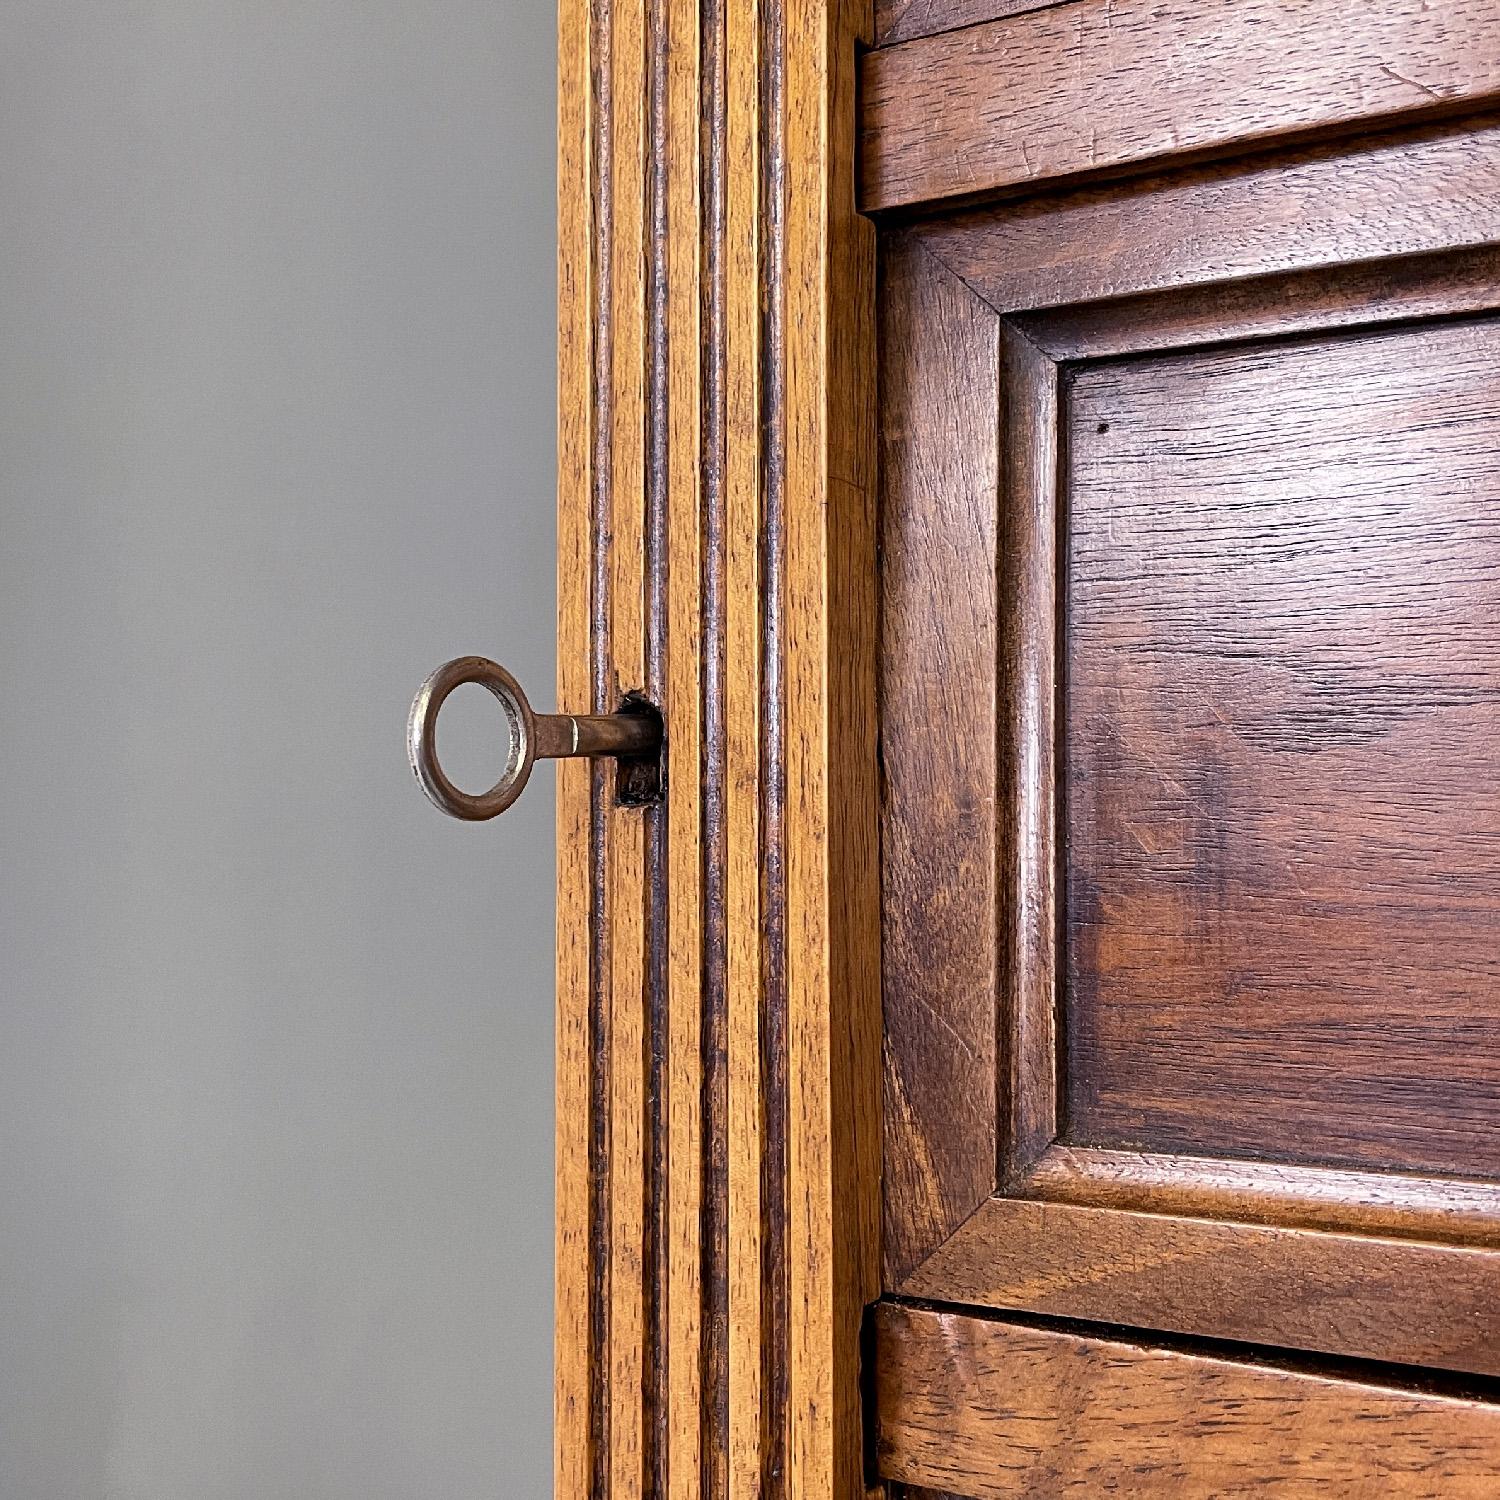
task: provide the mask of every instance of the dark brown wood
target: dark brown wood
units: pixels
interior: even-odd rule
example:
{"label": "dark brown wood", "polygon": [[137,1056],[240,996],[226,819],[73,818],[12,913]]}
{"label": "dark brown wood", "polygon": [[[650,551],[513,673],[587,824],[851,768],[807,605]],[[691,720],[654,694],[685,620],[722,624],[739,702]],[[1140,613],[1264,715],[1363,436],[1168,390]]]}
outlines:
{"label": "dark brown wood", "polygon": [[875,8],[876,42],[882,46],[977,24],[982,22],[1066,3],[1073,0],[877,0]]}
{"label": "dark brown wood", "polygon": [[1299,275],[1273,278],[1271,297],[1264,277],[1224,286],[1207,286],[1017,316],[1014,322],[1054,360],[1072,362],[1171,350],[1250,338],[1265,340],[1299,334],[1332,333],[1341,329],[1372,329],[1383,324],[1487,312],[1496,306],[1496,283],[1500,276],[1500,247],[1486,245],[1358,266],[1319,268]]}
{"label": "dark brown wood", "polygon": [[1016,312],[1039,306],[1063,307],[1172,287],[1209,287],[1206,297],[1221,296],[1227,284],[1277,273],[1327,268],[1346,275],[1350,268],[1500,239],[1500,124],[1490,119],[1441,124],[1349,142],[1260,154],[1227,168],[1222,163],[1190,167],[1106,185],[1057,190],[923,224],[923,245],[999,312]]}
{"label": "dark brown wood", "polygon": [[1488,1248],[1500,1248],[1500,1182],[1317,1168],[1272,1161],[1221,1159],[1052,1145],[1024,1183],[1027,1196],[1048,1201],[1135,1210],[1197,1219],[1212,1218]]}
{"label": "dark brown wood", "polygon": [[886,1285],[908,1297],[1215,1341],[1195,1354],[886,1306],[875,1387],[882,1473],[917,1496],[1138,1492],[1480,1494],[1496,1482],[1496,1407],[1410,1390],[1396,1369],[1500,1377],[1500,472],[1493,375],[1500,349],[1500,172],[1500,12],[1475,0],[1198,4],[1183,0],[1089,0],[1049,7],[915,0],[878,21],[886,45],[864,59],[863,201],[871,209],[921,208],[920,220],[888,231],[882,296],[882,668]]}
{"label": "dark brown wood", "polygon": [[1069,458],[1067,1136],[1079,1143],[1500,1177],[1500,629],[1500,414],[1493,405],[1500,324],[1469,320],[1088,367],[1071,380],[1067,422]]}
{"label": "dark brown wood", "polygon": [[[1500,474],[1492,376],[1498,341],[1500,135],[1484,121],[1349,145],[1353,189],[1339,193],[1329,147],[931,219],[890,235],[904,269],[902,337],[884,340],[886,501],[883,591],[901,577],[901,639],[962,662],[999,643],[997,816],[993,831],[957,821],[992,753],[972,717],[992,695],[983,660],[970,677],[975,696],[903,687],[911,658],[886,664],[881,733],[928,795],[885,805],[885,917],[903,936],[886,978],[888,1087],[936,1102],[920,1122],[886,1120],[886,1273],[902,1294],[1469,1373],[1500,1375],[1500,953],[1500,782],[1491,745],[1500,743]],[[999,877],[996,1090],[972,1089],[984,957],[952,942],[987,930],[991,886],[958,873],[992,858]],[[937,1161],[972,1194],[990,1151],[995,1195],[947,1233],[907,1185]],[[994,527],[973,504],[974,461],[1000,434]],[[1426,209],[1394,212],[1385,254],[1374,229],[1380,185],[1393,201],[1430,191]],[[1287,243],[1262,230],[1277,171],[1290,178]],[[941,305],[964,306],[964,341],[919,324]],[[983,552],[993,534],[999,592],[992,638]],[[1311,225],[1316,195],[1300,173],[1329,189],[1322,234]],[[1216,776],[1219,798],[1193,808],[1184,793]],[[1065,922],[1053,927],[1057,868],[1066,876]],[[956,828],[991,841],[957,852]],[[1480,188],[1465,207],[1461,162]]]}
{"label": "dark brown wood", "polygon": [[[1079,1146],[1283,1157],[1277,1192],[1210,1191],[1185,1168],[1171,1194],[1132,1207],[1496,1247],[1488,1183],[1453,1190],[1457,1213],[1428,1173],[1493,1173],[1495,952],[1484,944],[1497,929],[1487,747],[1496,712],[1494,497],[1488,388],[1497,252],[1479,248],[1241,283],[1230,292],[1146,297],[996,318],[1004,459],[998,534],[1002,589],[1001,839],[1002,981],[999,991],[998,1188],[1043,1197],[1054,1114],[1050,722],[1056,559],[1051,412],[1062,380],[1068,507],[1067,771],[1068,897],[1064,1139]],[[1247,654],[1226,649],[1256,618],[1243,597],[1215,617],[1201,591],[1229,587],[1239,558],[1269,592],[1260,630],[1263,669],[1278,670],[1265,644],[1286,624],[1293,668],[1322,617],[1336,658],[1363,667],[1368,700],[1387,684],[1368,662],[1368,618],[1383,622],[1428,667],[1428,697],[1414,696],[1412,671],[1388,679],[1398,717],[1462,726],[1436,764],[1410,741],[1333,745],[1335,757],[1369,756],[1341,781],[1360,859],[1343,856],[1347,896],[1328,895],[1322,945],[1292,951],[1262,893],[1285,866],[1262,839],[1242,858],[1260,882],[1224,900],[1216,948],[1183,921],[1175,941],[1200,967],[1174,975],[1154,947],[1136,962],[1143,990],[1136,1002],[1101,968],[1094,928],[1105,903],[1130,944],[1158,942],[1148,907],[1173,893],[1110,803],[1113,752],[1149,790],[1164,759],[1186,681],[1249,669]],[[910,663],[885,675],[885,744],[972,745],[953,767],[940,755],[928,772],[920,821],[901,800],[886,809],[886,919],[900,926],[911,891],[983,934],[988,886],[952,879],[954,834],[941,822],[958,777],[978,774],[972,714],[984,693],[943,718],[947,695],[917,705],[898,686]],[[959,1016],[979,1036],[970,950],[952,976],[921,917],[886,980],[886,1010],[907,1020],[886,1038],[888,1072],[940,1092],[975,1061],[935,1020]],[[935,433],[918,522],[886,535],[886,577],[911,571],[931,529],[949,577],[975,525],[945,521],[945,481],[991,429],[976,417],[908,434],[905,420],[889,424],[885,457],[892,475]],[[991,1139],[980,1089],[918,1131],[921,1152],[973,1187]],[[985,380],[951,373],[942,341],[886,342],[886,386],[933,392],[945,417]],[[893,1237],[914,1218],[895,1185],[912,1159],[906,1136],[886,1138],[888,1282],[935,1297],[972,1295],[915,1269],[916,1238],[892,1257]],[[1143,1136],[1136,1117],[1106,1115],[1122,1088],[1152,1089],[1151,1048],[1160,1074],[1178,1082],[1174,1133]],[[1347,570],[1319,568],[1316,547],[1282,557],[1267,511],[1234,504],[1279,486],[1291,498],[1282,534],[1336,540]],[[1348,949],[1336,926],[1347,919],[1368,937],[1368,954],[1325,984],[1322,1030],[1306,981],[1294,986],[1279,965],[1315,966]],[[1438,825],[1370,832],[1364,787],[1377,768],[1413,817],[1427,804]],[[1299,838],[1311,787],[1260,793],[1240,774],[1238,795]],[[945,641],[954,592],[907,593],[902,630]],[[1237,1032],[1227,995],[1253,978],[1253,949],[1281,986]],[[1178,736],[1179,761],[1208,732],[1221,769],[1243,738],[1211,714]],[[1121,751],[1121,714],[1169,714],[1157,740]],[[1205,985],[1201,966],[1242,920],[1245,957]],[[935,283],[948,271],[916,256],[945,233],[943,224],[906,232],[904,258]],[[1135,448],[1121,444],[1137,379],[1156,424]],[[1138,616],[1176,620],[1179,634],[1153,654],[1122,589],[1134,589]],[[1370,1026],[1350,1027],[1346,990],[1365,982]],[[1235,848],[1236,821],[1204,814],[1218,853]],[[1424,903],[1418,855],[1450,880]],[[1316,923],[1305,890],[1287,888],[1280,906]],[[1131,890],[1109,885],[1107,855],[1135,874]],[[1482,1043],[1455,1068],[1448,1059],[1454,1034]],[[1087,1206],[1092,1179],[1076,1174],[1062,1197]],[[1208,393],[1221,428],[1187,399],[1195,383]],[[1295,1048],[1277,1037],[1277,996],[1285,1000]],[[1005,259],[1004,221],[992,216],[992,264]],[[1340,1163],[1388,1175],[1367,1191]],[[1445,758],[1465,766],[1463,793],[1441,773]],[[1402,747],[1410,783],[1394,783],[1389,757]],[[1138,1052],[1120,1044],[1126,1019],[1139,1019]],[[1239,1119],[1239,1136],[1217,1136],[1206,1120]],[[1247,690],[1258,713],[1275,708],[1267,687]],[[1335,711],[1307,752],[1322,755]],[[1202,860],[1182,862],[1181,882],[1202,874]],[[1452,563],[1452,537],[1464,537],[1463,566]],[[1174,779],[1188,785],[1198,768],[1182,762]],[[1208,1058],[1242,1082],[1237,1096]],[[1269,584],[1255,547],[1271,548]],[[1298,1342],[1267,1324],[1259,1338]]]}
{"label": "dark brown wood", "polygon": [[[958,832],[965,859],[988,834],[970,816],[950,824],[948,808],[972,810],[984,795],[987,753],[981,737],[958,759],[951,739],[973,734],[972,707],[988,700],[984,617],[971,609],[989,590],[964,572],[963,548],[986,545],[987,519],[976,504],[970,457],[994,443],[993,373],[970,362],[947,367],[952,337],[941,318],[915,315],[923,294],[901,289],[907,279],[942,280],[955,262],[985,295],[1022,310],[1016,325],[1055,358],[1126,352],[1156,343],[1178,344],[1477,308],[1491,303],[1500,263],[1493,249],[1446,250],[1469,234],[1490,234],[1488,171],[1495,172],[1500,134],[1486,126],[1471,139],[1444,136],[1437,143],[1474,172],[1473,225],[1462,219],[1456,174],[1446,191],[1451,210],[1430,215],[1425,234],[1395,236],[1438,253],[1267,281],[1242,278],[1252,263],[1233,254],[1271,200],[1258,163],[1191,179],[1222,215],[1174,217],[1167,186],[1142,195],[1117,223],[1138,238],[1163,225],[1138,277],[1118,245],[1093,233],[1095,220],[1075,221],[1076,199],[1068,196],[930,223],[891,238],[882,301],[905,332],[884,331],[885,652],[922,646],[883,667],[883,732],[887,777],[917,777],[923,796],[887,798],[884,822],[887,1101],[885,1229],[888,1285],[969,1206],[993,1167],[994,1096],[973,1074],[989,1051],[983,936],[993,918],[987,878],[948,879]],[[1437,174],[1431,135],[1354,151],[1351,177],[1368,179],[1368,193],[1328,198],[1323,248],[1304,222],[1312,197],[1297,189],[1300,262],[1375,248],[1359,226],[1402,217],[1375,213],[1375,183],[1396,205],[1423,192]],[[1080,268],[1060,288],[1088,294],[1157,285],[1168,272],[1175,235],[1175,265],[1190,281],[1210,268],[1234,269],[1238,283],[1155,299],[1062,307],[1028,317],[1059,266]],[[1305,1176],[1281,1195],[1293,1222],[1343,1226],[1331,1204],[1362,1200],[1362,1181],[1328,1179],[1304,1202]],[[965,674],[966,691],[954,692],[915,672],[924,654]],[[927,545],[962,588],[928,587],[935,573],[906,554]],[[1194,1212],[1229,1213],[1235,1192],[1207,1207],[1196,1197]],[[1412,1199],[1405,1190],[1384,1195],[1399,1218]],[[911,404],[908,412],[889,407],[898,384]],[[964,326],[975,328],[984,316],[970,305]],[[949,278],[947,300],[963,301]],[[1243,1198],[1253,1217],[1258,1196]],[[1361,166],[1375,154],[1380,171]],[[1052,261],[1038,247],[1055,244]]]}
{"label": "dark brown wood", "polygon": [[1205,6],[1198,0],[1079,0],[874,50],[862,67],[861,203],[868,211],[935,202],[1122,170],[1157,160],[1226,152],[1323,131],[1352,130],[1380,121],[1473,109],[1499,91],[1500,13],[1488,0],[1386,0],[1376,7],[1361,0],[1243,0],[1231,6]]}
{"label": "dark brown wood", "polygon": [[1116,1493],[1189,1500],[1256,1494],[1429,1497],[1433,1500],[1475,1500],[1495,1494],[1500,1408],[1486,1402],[1323,1374],[1301,1373],[1205,1355],[886,1304],[875,1313],[876,1460],[880,1473],[893,1480],[988,1500]]}
{"label": "dark brown wood", "polygon": [[[998,951],[995,862],[997,665],[995,496],[999,482],[999,326],[991,311],[914,242],[898,238],[889,243],[882,264],[880,307],[883,362],[880,697],[886,706],[882,738],[884,871],[882,933],[885,1046],[884,1135],[884,1258],[886,1279],[896,1281],[955,1230],[994,1188]],[[925,1065],[935,1031],[944,1038],[942,1067]]]}
{"label": "dark brown wood", "polygon": [[1002,814],[999,855],[1002,926],[999,1113],[1001,1182],[1018,1182],[1057,1134],[1055,1007],[1058,923],[1055,888],[1057,815],[1054,752],[1057,689],[1059,378],[1056,363],[1012,324],[1001,323],[1001,430],[1004,449],[1000,562],[1002,609],[1000,630],[1002,698],[999,715]]}
{"label": "dark brown wood", "polygon": [[1500,1253],[1485,1249],[993,1197],[903,1283],[902,1293],[919,1298],[1106,1322],[1256,1344],[1494,1375],[1500,1374]]}

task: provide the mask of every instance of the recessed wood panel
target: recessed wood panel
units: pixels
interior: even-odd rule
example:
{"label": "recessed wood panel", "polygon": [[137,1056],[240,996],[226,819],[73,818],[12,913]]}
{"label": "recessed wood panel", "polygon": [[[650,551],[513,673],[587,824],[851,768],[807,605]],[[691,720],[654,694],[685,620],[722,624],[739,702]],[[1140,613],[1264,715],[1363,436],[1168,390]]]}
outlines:
{"label": "recessed wood panel", "polygon": [[1077,1143],[1479,1176],[1500,1174],[1500,414],[1495,395],[1500,325],[1470,320],[1091,364],[1065,377],[1066,502],[1064,1139]]}

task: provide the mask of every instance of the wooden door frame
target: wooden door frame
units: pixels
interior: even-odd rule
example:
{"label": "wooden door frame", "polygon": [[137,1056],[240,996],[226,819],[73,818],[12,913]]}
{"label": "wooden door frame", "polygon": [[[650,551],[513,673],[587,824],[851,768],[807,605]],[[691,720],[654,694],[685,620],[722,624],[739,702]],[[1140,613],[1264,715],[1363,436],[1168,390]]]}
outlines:
{"label": "wooden door frame", "polygon": [[854,1496],[865,1491],[859,1360],[862,1309],[879,1294],[879,910],[876,785],[873,421],[873,227],[854,210],[855,50],[871,19],[859,0],[562,0],[559,43],[559,703],[564,710],[611,711],[633,689],[661,705],[667,732],[667,800],[648,811],[615,806],[608,768],[561,762],[558,877],[556,1495],[574,1497]]}

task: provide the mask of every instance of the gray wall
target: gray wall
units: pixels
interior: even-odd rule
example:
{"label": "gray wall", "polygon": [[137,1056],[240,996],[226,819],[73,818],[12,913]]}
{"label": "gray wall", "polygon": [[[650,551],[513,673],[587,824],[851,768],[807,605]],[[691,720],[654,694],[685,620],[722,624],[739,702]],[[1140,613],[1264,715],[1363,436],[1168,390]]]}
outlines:
{"label": "gray wall", "polygon": [[[550,706],[553,640],[553,14],[551,0],[8,0],[0,9],[0,871],[0,1496],[5,1500],[437,1500],[546,1495],[550,1468],[552,776],[545,774],[502,822],[471,828],[442,818],[421,799],[403,762],[403,712],[420,677],[448,654],[496,653]],[[475,788],[494,757],[480,738],[492,717],[455,698],[452,753]]]}

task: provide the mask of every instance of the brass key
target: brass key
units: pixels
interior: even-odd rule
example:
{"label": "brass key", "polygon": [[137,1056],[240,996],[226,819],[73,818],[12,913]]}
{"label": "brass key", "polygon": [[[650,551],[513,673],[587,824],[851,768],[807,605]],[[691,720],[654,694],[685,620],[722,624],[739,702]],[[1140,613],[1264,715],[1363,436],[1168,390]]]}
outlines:
{"label": "brass key", "polygon": [[[487,658],[473,656],[450,660],[431,674],[416,694],[409,716],[407,742],[411,767],[427,796],[439,809],[458,819],[477,821],[493,818],[510,806],[525,787],[536,759],[583,757],[615,757],[633,774],[621,778],[619,800],[631,806],[654,802],[659,788],[659,759],[663,736],[660,715],[646,701],[629,699],[619,712],[606,715],[535,714],[518,682],[507,670]],[[509,748],[505,769],[496,784],[480,795],[466,794],[453,785],[438,762],[435,727],[441,706],[452,690],[464,683],[476,683],[488,689],[502,705],[508,726]]]}

